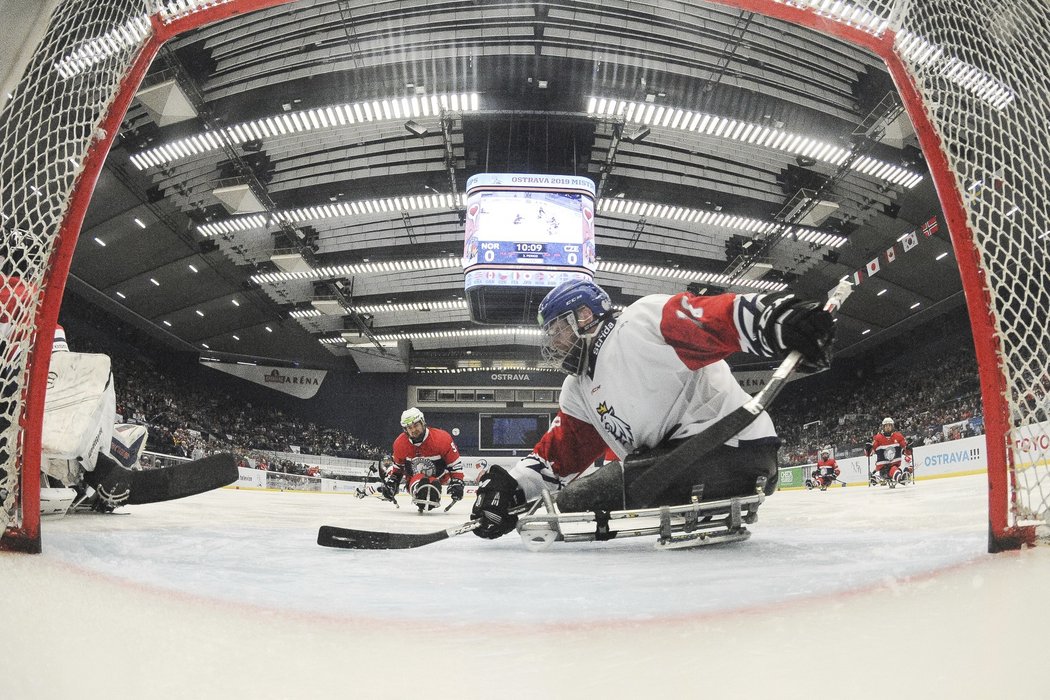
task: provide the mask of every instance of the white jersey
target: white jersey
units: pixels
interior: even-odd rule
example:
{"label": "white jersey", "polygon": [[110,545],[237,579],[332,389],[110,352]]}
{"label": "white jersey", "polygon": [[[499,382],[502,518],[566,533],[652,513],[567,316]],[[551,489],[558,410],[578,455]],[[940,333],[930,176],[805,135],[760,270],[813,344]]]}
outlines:
{"label": "white jersey", "polygon": [[[520,461],[511,472],[531,500],[544,488],[555,488],[560,480],[583,471],[609,448],[621,459],[641,448],[653,448],[669,440],[694,436],[747,402],[750,397],[737,383],[724,359],[739,350],[761,353],[756,317],[761,309],[755,295],[726,294],[705,298],[684,293],[676,295],[649,295],[632,304],[618,318],[604,322],[590,346],[587,373],[567,377],[562,386],[559,414],[530,456]],[[771,419],[764,411],[744,430],[725,444],[736,447],[742,442],[776,444],[778,440]]]}
{"label": "white jersey", "polygon": [[[685,438],[700,432],[748,401],[750,397],[738,384],[725,360],[719,360],[695,370],[688,368],[661,330],[662,310],[671,295],[649,295],[628,307],[604,337],[595,339],[593,375],[569,376],[563,382],[560,407],[563,412],[597,427],[605,442],[621,459],[641,448],[652,448],[669,439]],[[776,434],[770,417],[763,411],[755,421],[726,444],[737,447],[740,440],[775,440]]]}

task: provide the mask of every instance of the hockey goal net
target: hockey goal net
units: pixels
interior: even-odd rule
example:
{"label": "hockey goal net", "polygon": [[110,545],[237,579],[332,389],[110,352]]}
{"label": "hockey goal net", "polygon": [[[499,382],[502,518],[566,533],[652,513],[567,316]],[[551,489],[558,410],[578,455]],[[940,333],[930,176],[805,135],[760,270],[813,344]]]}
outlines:
{"label": "hockey goal net", "polygon": [[[970,315],[980,371],[987,442],[990,549],[997,550],[1046,537],[1050,515],[1050,326],[1044,318],[1050,306],[1050,186],[1050,76],[1050,9],[1043,0],[944,0],[935,3],[905,0],[721,0],[721,4],[799,24],[867,48],[885,60],[915,128],[934,179],[957,256]],[[39,551],[40,429],[52,335],[74,246],[97,175],[124,113],[159,45],[177,33],[244,12],[279,4],[282,0],[113,0],[93,3],[68,1],[60,3],[0,118],[0,422],[0,548]]]}

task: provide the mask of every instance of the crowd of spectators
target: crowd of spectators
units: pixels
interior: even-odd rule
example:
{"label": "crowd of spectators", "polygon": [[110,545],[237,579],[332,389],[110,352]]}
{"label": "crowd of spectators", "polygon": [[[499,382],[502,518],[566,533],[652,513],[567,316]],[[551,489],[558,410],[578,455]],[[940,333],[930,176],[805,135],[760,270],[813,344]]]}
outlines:
{"label": "crowd of spectators", "polygon": [[781,464],[797,464],[815,461],[818,449],[825,444],[833,445],[837,456],[855,456],[863,453],[863,449],[877,431],[883,418],[890,417],[913,446],[974,435],[982,424],[979,380],[972,345],[962,342],[942,352],[933,353],[917,351],[887,358],[887,362],[861,377],[839,378],[832,386],[806,393],[803,379],[788,401],[782,398],[770,411],[783,443],[780,456]]}
{"label": "crowd of spectators", "polygon": [[164,365],[118,341],[111,341],[96,335],[69,333],[69,345],[73,351],[105,353],[111,357],[117,402],[118,421],[145,425],[149,431],[147,450],[178,457],[197,459],[218,452],[234,452],[241,457],[241,466],[291,474],[310,475],[318,470],[293,460],[277,458],[277,452],[378,460],[382,451],[338,426],[320,425],[293,415],[273,405],[256,405],[211,386],[205,391],[196,389],[194,382],[173,375]]}

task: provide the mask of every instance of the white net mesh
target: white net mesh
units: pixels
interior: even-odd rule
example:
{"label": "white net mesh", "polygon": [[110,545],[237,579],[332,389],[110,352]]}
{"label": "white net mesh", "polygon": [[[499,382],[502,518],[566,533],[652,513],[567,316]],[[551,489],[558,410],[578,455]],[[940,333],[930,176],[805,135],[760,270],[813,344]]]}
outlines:
{"label": "white net mesh", "polygon": [[100,122],[148,29],[143,2],[110,2],[70,1],[59,6],[37,51],[0,115],[0,344],[0,526],[12,526],[7,538],[16,538],[26,519],[38,518],[36,513],[24,513],[20,505],[20,476],[27,466],[23,452],[24,416],[32,351],[40,334],[49,334],[51,329],[37,328],[38,311],[45,295],[53,263],[52,256],[77,181]]}
{"label": "white net mesh", "polygon": [[[1008,463],[1014,525],[1045,521],[1050,510],[1050,373],[1047,368],[1050,334],[1043,317],[1050,304],[1047,266],[1050,226],[1048,189],[1050,88],[1046,65],[1050,56],[1050,10],[1044,0],[860,0],[726,0],[748,10],[778,12],[787,6],[822,16],[812,26],[828,21],[877,36],[894,32],[895,49],[914,80],[929,120],[942,144],[963,206],[986,285],[972,279],[966,288],[971,299],[984,294],[995,338],[975,338],[976,343],[996,342],[999,370],[984,363],[982,373],[997,372],[1006,400],[986,390],[985,412],[1001,414],[1008,434],[1001,440],[989,440],[989,451]],[[61,7],[26,74],[0,116],[0,276],[0,498],[0,523],[20,524],[18,476],[22,468],[21,423],[30,350],[36,340],[37,308],[46,291],[51,256],[79,171],[105,109],[150,28],[144,19],[152,2],[70,0]],[[176,0],[155,5],[166,18],[184,16],[201,7],[223,4],[229,0]],[[962,230],[953,230],[956,242],[970,236]],[[245,10],[252,3],[229,1]]]}
{"label": "white net mesh", "polygon": [[[918,86],[924,107],[941,139],[966,210],[988,288],[989,304],[999,348],[1000,369],[1005,379],[1008,429],[1006,444],[988,444],[989,452],[1007,450],[1015,481],[1013,512],[1017,525],[1046,520],[1050,507],[1050,414],[1050,370],[1050,328],[1044,318],[1050,306],[1050,170],[1050,78],[1046,67],[1050,57],[1050,6],[1042,0],[999,2],[956,1],[901,3],[908,8],[899,20],[908,33],[899,32],[896,45]],[[987,410],[995,397],[984,396]]]}

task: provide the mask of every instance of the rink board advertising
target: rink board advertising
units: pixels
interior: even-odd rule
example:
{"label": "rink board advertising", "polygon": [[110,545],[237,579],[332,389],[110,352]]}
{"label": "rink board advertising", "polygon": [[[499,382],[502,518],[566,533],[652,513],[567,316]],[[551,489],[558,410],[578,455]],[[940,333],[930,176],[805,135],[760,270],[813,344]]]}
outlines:
{"label": "rink board advertising", "polygon": [[482,173],[473,176],[467,181],[464,251],[464,287],[470,302],[472,319],[480,323],[530,322],[534,320],[534,308],[549,289],[569,279],[593,279],[596,262],[594,235],[594,183],[587,177],[543,175]]}

